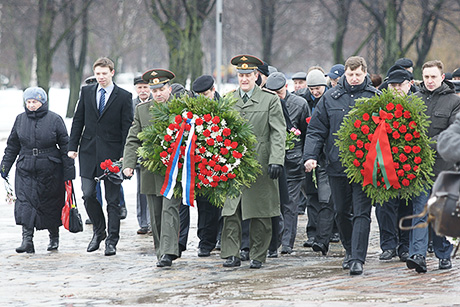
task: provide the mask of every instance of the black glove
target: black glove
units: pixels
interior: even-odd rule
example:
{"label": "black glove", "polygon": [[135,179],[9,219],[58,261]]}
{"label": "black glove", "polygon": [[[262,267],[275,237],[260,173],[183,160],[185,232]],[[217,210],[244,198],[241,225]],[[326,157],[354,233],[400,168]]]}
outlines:
{"label": "black glove", "polygon": [[3,169],[1,170],[0,171],[0,175],[2,178],[6,180],[8,177],[8,173],[6,173]]}
{"label": "black glove", "polygon": [[283,167],[282,165],[274,164],[270,164],[268,167],[268,173],[270,178],[273,179],[277,179],[280,177]]}

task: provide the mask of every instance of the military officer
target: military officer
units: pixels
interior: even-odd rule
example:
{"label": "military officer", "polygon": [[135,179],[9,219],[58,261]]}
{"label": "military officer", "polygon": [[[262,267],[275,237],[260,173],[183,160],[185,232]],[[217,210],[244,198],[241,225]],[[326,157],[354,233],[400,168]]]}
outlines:
{"label": "military officer", "polygon": [[[159,261],[155,264],[159,267],[171,266],[173,261],[179,256],[179,246],[178,242],[179,230],[179,207],[181,203],[181,199],[173,197],[170,199],[163,197],[160,191],[164,182],[164,176],[153,173],[141,165],[141,193],[147,195],[147,201],[150,213],[151,224],[156,254]],[[129,131],[124,150],[123,173],[128,177],[132,176],[138,159],[137,150],[142,144],[138,137],[139,133],[151,124],[152,117],[149,110],[154,101],[160,103],[165,103],[172,97],[171,93],[172,89],[169,83],[175,76],[171,71],[163,69],[155,69],[144,72],[142,79],[148,82],[154,99],[137,105],[135,110],[134,121]]]}
{"label": "military officer", "polygon": [[285,153],[286,126],[279,98],[275,94],[261,89],[256,83],[258,76],[257,68],[264,63],[256,57],[248,55],[240,55],[233,58],[231,62],[237,68],[239,88],[230,94],[238,100],[234,107],[253,127],[253,131],[258,141],[255,146],[256,156],[261,166],[262,173],[249,188],[243,188],[239,197],[235,198],[228,198],[225,203],[222,212],[224,219],[222,234],[222,242],[221,257],[226,260],[222,266],[226,267],[233,267],[240,266],[239,249],[241,245],[241,224],[242,220],[250,219],[250,268],[259,269],[265,261],[268,248],[271,238],[271,217],[280,216],[280,201],[277,180],[282,171]]}

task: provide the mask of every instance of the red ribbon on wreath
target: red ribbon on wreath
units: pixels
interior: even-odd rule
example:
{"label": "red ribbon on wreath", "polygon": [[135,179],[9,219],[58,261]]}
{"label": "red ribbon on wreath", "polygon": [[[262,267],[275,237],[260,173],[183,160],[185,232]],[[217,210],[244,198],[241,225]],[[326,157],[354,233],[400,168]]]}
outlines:
{"label": "red ribbon on wreath", "polygon": [[394,167],[391,149],[385,125],[388,113],[380,109],[379,114],[375,113],[372,116],[373,121],[378,125],[374,132],[369,151],[363,164],[364,170],[363,177],[364,175],[363,187],[369,184],[373,184],[377,188],[377,163],[379,164],[386,187],[387,191],[392,185],[396,190],[401,187],[399,183],[395,168]]}

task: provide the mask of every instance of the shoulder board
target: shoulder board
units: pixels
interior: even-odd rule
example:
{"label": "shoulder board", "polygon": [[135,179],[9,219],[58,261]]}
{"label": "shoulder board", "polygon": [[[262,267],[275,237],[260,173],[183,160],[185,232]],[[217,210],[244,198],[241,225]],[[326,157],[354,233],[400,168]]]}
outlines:
{"label": "shoulder board", "polygon": [[275,95],[277,94],[273,91],[266,88],[261,88],[263,91],[271,94]]}
{"label": "shoulder board", "polygon": [[229,95],[231,95],[236,92],[237,89],[233,89],[235,90],[232,90],[223,95],[225,97]]}

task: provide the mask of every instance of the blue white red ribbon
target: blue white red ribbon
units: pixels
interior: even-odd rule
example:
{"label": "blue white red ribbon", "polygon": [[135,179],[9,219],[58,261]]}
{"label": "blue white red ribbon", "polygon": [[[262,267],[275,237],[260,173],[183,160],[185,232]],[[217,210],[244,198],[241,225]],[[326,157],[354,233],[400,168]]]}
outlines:
{"label": "blue white red ribbon", "polygon": [[193,206],[194,202],[194,197],[195,175],[195,142],[194,137],[195,133],[195,123],[194,119],[187,119],[187,121],[191,126],[186,144],[183,168],[182,171],[182,196],[184,205]]}

